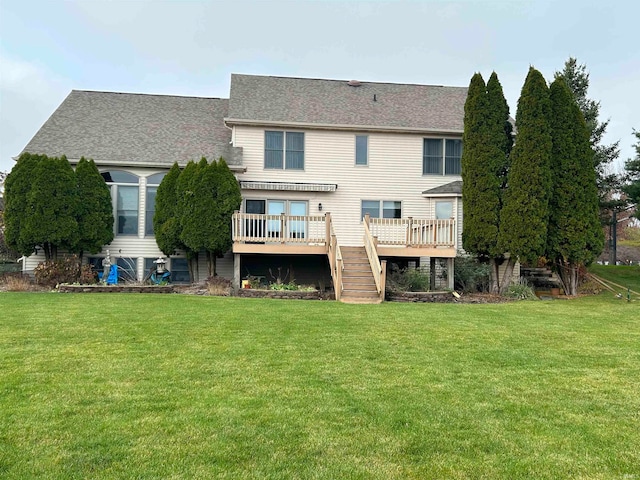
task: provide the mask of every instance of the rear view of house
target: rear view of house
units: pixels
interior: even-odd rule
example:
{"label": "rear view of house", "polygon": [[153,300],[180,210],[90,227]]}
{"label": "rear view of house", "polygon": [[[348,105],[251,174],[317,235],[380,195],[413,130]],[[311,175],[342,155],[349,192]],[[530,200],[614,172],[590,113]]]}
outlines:
{"label": "rear view of house", "polygon": [[[384,262],[430,265],[433,283],[453,288],[453,260],[462,243],[461,162],[465,88],[246,75],[233,75],[229,99],[198,98],[73,91],[28,144],[24,151],[55,156],[65,154],[73,164],[82,156],[93,158],[111,187],[116,222],[114,242],[106,248],[133,276],[142,277],[150,262],[160,254],[154,239],[152,221],[155,189],[173,162],[185,165],[190,159],[225,157],[240,183],[243,199],[241,210],[233,216],[233,250],[217,262],[220,274],[233,279],[237,287],[245,276],[294,275],[299,282],[333,284],[338,299],[380,299],[384,289]],[[187,268],[183,255],[177,251],[168,264],[179,280]],[[32,268],[41,258],[34,254],[26,266]]]}

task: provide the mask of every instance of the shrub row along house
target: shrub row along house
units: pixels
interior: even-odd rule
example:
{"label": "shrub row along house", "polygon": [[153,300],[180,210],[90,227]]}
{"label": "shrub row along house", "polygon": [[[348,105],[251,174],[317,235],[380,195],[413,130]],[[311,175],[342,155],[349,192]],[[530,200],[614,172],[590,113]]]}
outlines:
{"label": "shrub row along house", "polygon": [[[113,242],[89,261],[99,265],[107,249],[121,267],[141,279],[161,254],[154,237],[153,222],[156,190],[174,161],[183,167],[190,160],[224,158],[241,185],[242,209],[233,216],[233,249],[217,262],[217,274],[232,279],[237,287],[245,277],[295,279],[297,283],[333,284],[337,298],[380,299],[384,292],[385,260],[404,265],[427,265],[432,273],[432,286],[453,288],[453,261],[461,246],[462,215],[461,188],[461,163],[464,108],[468,88],[244,75],[233,74],[229,99],[82,91],[72,91],[25,148],[25,152],[67,157],[73,165],[83,156],[94,160],[111,190],[115,222]],[[187,259],[179,250],[168,260],[174,281],[188,281]],[[27,258],[24,269],[32,269],[44,258],[37,254]]]}

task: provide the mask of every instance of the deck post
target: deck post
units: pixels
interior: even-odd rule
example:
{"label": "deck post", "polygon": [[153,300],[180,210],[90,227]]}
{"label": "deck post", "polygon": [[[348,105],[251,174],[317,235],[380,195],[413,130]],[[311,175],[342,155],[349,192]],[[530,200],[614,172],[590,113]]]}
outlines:
{"label": "deck post", "polygon": [[411,240],[412,234],[412,229],[413,217],[408,217],[408,223],[406,237],[406,246],[411,246],[412,244],[412,238]]}
{"label": "deck post", "polygon": [[436,258],[434,257],[429,257],[430,263],[430,289],[431,291],[435,291],[436,287]]}
{"label": "deck post", "polygon": [[233,288],[236,292],[240,289],[241,283],[240,274],[241,270],[240,269],[240,265],[241,255],[239,254],[234,254],[234,265],[233,284]]}
{"label": "deck post", "polygon": [[235,210],[233,215],[232,218],[232,241],[235,242],[237,241],[237,237],[239,236],[240,232],[238,231],[238,227],[240,223],[238,219],[239,210]]}
{"label": "deck post", "polygon": [[454,258],[448,258],[447,261],[447,272],[448,288],[453,291],[455,286],[454,279]]}
{"label": "deck post", "polygon": [[331,239],[331,216],[330,212],[326,212],[325,215],[325,233],[326,251],[329,252]]}
{"label": "deck post", "polygon": [[380,295],[381,302],[385,300],[386,284],[386,269],[387,261],[382,259],[381,264],[380,286],[381,290]]}
{"label": "deck post", "polygon": [[364,218],[364,222],[369,228],[370,226],[370,214],[368,213],[366,213]]}
{"label": "deck post", "polygon": [[285,242],[285,214],[283,213],[281,213],[280,222],[280,233],[281,243],[284,244]]}

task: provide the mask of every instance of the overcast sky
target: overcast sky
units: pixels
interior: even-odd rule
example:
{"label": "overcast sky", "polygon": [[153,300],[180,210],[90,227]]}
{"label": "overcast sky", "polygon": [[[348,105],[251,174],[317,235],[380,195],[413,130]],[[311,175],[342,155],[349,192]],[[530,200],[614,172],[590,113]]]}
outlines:
{"label": "overcast sky", "polygon": [[13,160],[72,89],[168,94],[228,98],[230,73],[238,73],[461,86],[467,86],[474,72],[481,72],[486,80],[493,70],[497,72],[514,117],[521,88],[530,65],[538,68],[549,81],[571,55],[590,71],[589,97],[601,102],[601,119],[611,118],[605,142],[621,141],[621,162],[632,156],[633,128],[640,129],[640,1],[563,0],[549,1],[276,1],[87,0],[0,0],[0,170],[11,170]]}

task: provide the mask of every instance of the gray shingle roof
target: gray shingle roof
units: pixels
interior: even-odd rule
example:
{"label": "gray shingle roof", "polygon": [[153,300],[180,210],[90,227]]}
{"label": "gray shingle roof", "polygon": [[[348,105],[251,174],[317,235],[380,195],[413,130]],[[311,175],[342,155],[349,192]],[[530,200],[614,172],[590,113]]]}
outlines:
{"label": "gray shingle roof", "polygon": [[262,76],[232,74],[228,123],[246,122],[291,123],[326,125],[361,126],[441,132],[463,132],[464,105],[468,88],[405,84],[363,82],[357,87],[349,86],[348,81]]}
{"label": "gray shingle roof", "polygon": [[432,195],[448,195],[457,196],[462,194],[462,181],[455,181],[447,184],[423,191],[422,194],[427,196]]}
{"label": "gray shingle roof", "polygon": [[197,160],[204,156],[211,160],[224,156],[228,163],[233,163],[229,145],[231,133],[223,121],[228,111],[228,99],[84,91],[73,90],[26,146],[23,151],[54,156],[65,155],[72,161],[84,156],[95,160],[98,164],[118,162],[130,165],[170,165],[176,161],[183,164],[192,159]]}

